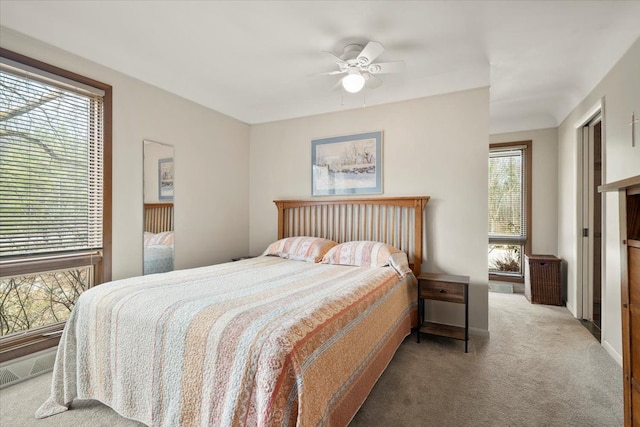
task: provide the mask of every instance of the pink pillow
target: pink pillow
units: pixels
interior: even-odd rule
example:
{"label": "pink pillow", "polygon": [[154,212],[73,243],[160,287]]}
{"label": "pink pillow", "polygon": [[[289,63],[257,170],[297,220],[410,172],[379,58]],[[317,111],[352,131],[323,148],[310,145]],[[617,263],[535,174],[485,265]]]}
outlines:
{"label": "pink pillow", "polygon": [[318,263],[328,251],[337,244],[337,242],[322,238],[303,236],[299,236],[281,239],[271,244],[262,255],[273,255],[289,259]]}
{"label": "pink pillow", "polygon": [[389,265],[389,258],[392,254],[402,252],[393,246],[379,242],[371,241],[352,241],[340,244],[330,249],[322,260],[322,263],[368,267],[380,267]]}
{"label": "pink pillow", "polygon": [[144,232],[144,246],[160,245],[169,246],[173,246],[174,242],[174,235],[173,231],[166,231],[168,232],[163,232],[155,234],[148,232]]}

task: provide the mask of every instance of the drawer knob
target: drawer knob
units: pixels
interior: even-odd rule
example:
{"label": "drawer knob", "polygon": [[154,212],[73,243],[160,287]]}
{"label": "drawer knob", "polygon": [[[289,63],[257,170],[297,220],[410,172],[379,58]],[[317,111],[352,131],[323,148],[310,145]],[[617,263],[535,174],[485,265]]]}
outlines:
{"label": "drawer knob", "polygon": [[444,293],[447,292],[443,289],[440,289],[439,291],[440,293]]}

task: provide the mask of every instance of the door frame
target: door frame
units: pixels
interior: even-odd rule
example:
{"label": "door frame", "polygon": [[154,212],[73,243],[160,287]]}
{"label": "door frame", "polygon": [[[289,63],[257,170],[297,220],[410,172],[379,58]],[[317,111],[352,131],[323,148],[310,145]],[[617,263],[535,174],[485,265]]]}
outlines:
{"label": "door frame", "polygon": [[[576,279],[576,318],[593,321],[593,280],[591,276],[593,271],[593,230],[594,212],[593,199],[590,195],[592,190],[593,162],[593,138],[594,126],[599,122],[601,126],[601,149],[602,173],[603,181],[606,174],[605,168],[606,144],[606,130],[604,97],[588,110],[576,124],[578,137],[577,152],[577,222],[576,246],[577,252]],[[601,283],[605,283],[606,272],[605,253],[606,248],[604,234],[601,241]],[[604,330],[605,318],[604,314],[606,293],[602,291],[601,300],[601,331]],[[602,198],[601,213],[601,222],[604,230],[606,206],[606,198]],[[587,238],[583,236],[583,228],[590,230]]]}
{"label": "door frame", "polygon": [[587,235],[582,234],[582,300],[582,319],[593,322],[593,296],[594,278],[593,276],[594,268],[593,264],[594,256],[595,205],[593,195],[595,190],[593,186],[594,174],[594,156],[595,127],[599,122],[602,127],[602,116],[599,112],[589,123],[582,128],[582,180],[580,184],[582,191],[582,230],[588,230]]}

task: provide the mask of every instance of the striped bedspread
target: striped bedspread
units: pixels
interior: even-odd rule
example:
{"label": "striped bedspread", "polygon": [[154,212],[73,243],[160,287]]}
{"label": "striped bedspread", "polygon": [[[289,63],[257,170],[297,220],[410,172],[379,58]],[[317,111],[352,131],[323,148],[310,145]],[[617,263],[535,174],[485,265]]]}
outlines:
{"label": "striped bedspread", "polygon": [[45,417],[65,410],[74,398],[99,400],[126,417],[154,426],[284,426],[347,425],[366,397],[404,338],[410,332],[412,312],[415,308],[415,279],[411,274],[400,280],[392,268],[363,268],[318,264],[264,256],[238,262],[117,281],[92,288],[81,295],[62,336],[54,369],[51,398],[38,410],[37,417]]}

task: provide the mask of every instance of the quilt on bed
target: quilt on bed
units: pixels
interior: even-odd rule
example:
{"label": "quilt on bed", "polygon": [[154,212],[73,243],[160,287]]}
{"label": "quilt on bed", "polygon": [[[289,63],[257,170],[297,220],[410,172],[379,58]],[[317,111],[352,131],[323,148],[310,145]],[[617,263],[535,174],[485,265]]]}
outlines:
{"label": "quilt on bed", "polygon": [[363,268],[309,263],[264,256],[238,262],[117,281],[90,289],[81,295],[62,335],[54,369],[51,396],[35,416],[44,417],[66,410],[73,398],[98,400],[110,406],[122,415],[153,426],[207,426],[346,425],[362,403],[411,327],[411,313],[415,308],[415,280],[411,274],[400,280],[392,268]]}

